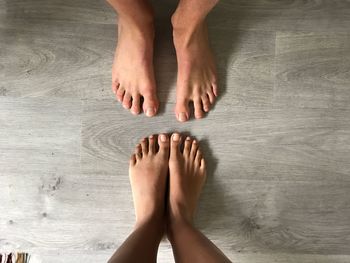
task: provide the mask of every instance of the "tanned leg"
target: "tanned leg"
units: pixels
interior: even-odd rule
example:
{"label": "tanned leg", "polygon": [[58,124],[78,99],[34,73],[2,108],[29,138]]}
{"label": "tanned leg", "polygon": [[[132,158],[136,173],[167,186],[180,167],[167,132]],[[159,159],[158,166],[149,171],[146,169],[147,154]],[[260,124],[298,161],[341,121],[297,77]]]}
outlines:
{"label": "tanned leg", "polygon": [[199,197],[206,178],[206,165],[198,145],[197,141],[187,137],[184,143],[183,151],[180,150],[181,138],[179,134],[173,134],[171,140],[169,164],[169,200],[168,223],[167,235],[172,246],[176,262],[187,263],[197,262],[206,263],[220,263],[231,262],[212,242],[193,226],[193,218]]}
{"label": "tanned leg", "polygon": [[180,0],[178,7],[172,17],[173,33],[174,43],[177,55],[178,69],[175,112],[177,119],[182,122],[187,121],[190,116],[189,103],[193,101],[194,107],[194,114],[195,118],[202,118],[205,112],[209,111],[218,94],[216,66],[212,52],[209,45],[208,34],[205,19],[207,15],[219,0]]}
{"label": "tanned leg", "polygon": [[142,110],[146,115],[150,117],[155,115],[158,109],[158,101],[156,93],[156,87],[154,74],[153,61],[154,22],[153,11],[148,0],[107,0],[118,14],[118,43],[116,48],[112,71],[112,89],[115,94],[117,99],[121,102],[124,108],[130,109],[133,114],[139,114]]}
{"label": "tanned leg", "polygon": [[163,134],[158,137],[158,148],[155,136],[143,139],[140,144],[136,147],[135,154],[131,155],[129,173],[133,196],[136,218],[134,230],[130,235],[118,249],[109,261],[109,263],[138,263],[143,262],[148,263],[152,263],[156,262],[158,246],[164,233],[165,219],[165,194],[168,171],[169,145],[169,140],[167,136]]}

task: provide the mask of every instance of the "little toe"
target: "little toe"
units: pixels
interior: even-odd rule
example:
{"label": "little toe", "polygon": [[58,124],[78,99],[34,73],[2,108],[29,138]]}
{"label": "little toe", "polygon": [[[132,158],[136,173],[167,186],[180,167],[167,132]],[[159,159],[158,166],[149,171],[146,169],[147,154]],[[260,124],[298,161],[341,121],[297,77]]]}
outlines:
{"label": "little toe", "polygon": [[124,88],[119,86],[118,90],[117,88],[117,92],[116,96],[118,101],[121,102],[123,101],[124,93],[125,95],[125,90]]}
{"label": "little toe", "polygon": [[135,148],[134,155],[135,153],[136,158],[138,161],[141,160],[142,156],[142,148],[140,144],[138,144]]}
{"label": "little toe", "polygon": [[132,154],[130,158],[130,165],[133,166],[136,164],[136,155],[134,154]]}
{"label": "little toe", "polygon": [[148,148],[149,150],[148,144],[148,140],[147,138],[143,138],[141,141],[141,144],[142,154],[145,155],[148,153]]}
{"label": "little toe", "polygon": [[215,96],[212,90],[209,90],[207,93],[210,103],[213,104],[215,100]]}
{"label": "little toe", "polygon": [[164,154],[162,155],[166,157],[167,159],[169,155],[169,140],[167,135],[165,134],[161,134],[158,136],[159,152],[159,153]]}
{"label": "little toe", "polygon": [[117,82],[112,82],[112,90],[115,95],[117,94],[118,86],[119,88],[119,83]]}
{"label": "little toe", "polygon": [[182,122],[186,122],[189,118],[189,103],[187,99],[177,99],[175,109],[176,117],[178,121]]}
{"label": "little toe", "polygon": [[215,82],[213,83],[212,84],[212,89],[213,93],[215,96],[216,98],[218,95],[218,88],[216,82]]}
{"label": "little toe", "polygon": [[155,116],[158,110],[158,100],[155,94],[151,93],[147,94],[143,94],[144,101],[143,104],[143,110],[145,114],[147,117],[151,117]]}
{"label": "little toe", "polygon": [[191,149],[191,143],[192,145],[191,140],[191,138],[189,137],[187,137],[184,144],[184,148],[183,155],[185,156],[189,156]]}
{"label": "little toe", "polygon": [[202,154],[200,150],[198,148],[196,154],[195,159],[195,163],[199,168],[200,164],[202,158]]}
{"label": "little toe", "polygon": [[203,117],[204,114],[202,108],[202,103],[200,99],[195,99],[194,102],[194,112],[195,118],[199,119]]}
{"label": "little toe", "polygon": [[208,96],[206,94],[202,96],[202,103],[204,112],[208,112],[210,109],[211,104],[210,103]]}
{"label": "little toe", "polygon": [[123,107],[126,109],[130,109],[131,105],[131,95],[127,92],[125,92],[123,99]]}
{"label": "little toe", "polygon": [[204,158],[202,158],[200,164],[200,169],[205,171],[206,167],[206,163]]}
{"label": "little toe", "polygon": [[156,150],[155,144],[155,140],[154,135],[151,135],[151,137],[150,135],[148,139],[149,143],[149,153],[154,154]]}
{"label": "little toe", "polygon": [[197,141],[195,140],[193,140],[191,147],[190,156],[191,160],[194,160],[197,153],[198,145]]}
{"label": "little toe", "polygon": [[136,115],[140,113],[140,95],[138,94],[134,94],[132,97],[132,101],[131,112]]}

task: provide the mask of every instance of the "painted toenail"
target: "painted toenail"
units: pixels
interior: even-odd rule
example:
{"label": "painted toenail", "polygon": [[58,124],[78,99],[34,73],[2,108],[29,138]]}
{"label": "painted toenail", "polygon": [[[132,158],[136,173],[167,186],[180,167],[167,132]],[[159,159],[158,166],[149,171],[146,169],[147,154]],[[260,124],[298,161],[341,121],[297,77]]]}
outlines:
{"label": "painted toenail", "polygon": [[150,117],[154,115],[155,113],[155,109],[153,108],[148,108],[146,111],[146,116]]}
{"label": "painted toenail", "polygon": [[179,120],[182,122],[187,121],[187,117],[186,113],[182,112],[179,114]]}
{"label": "painted toenail", "polygon": [[179,141],[180,136],[178,135],[180,134],[175,133],[174,135],[173,133],[172,139],[173,137],[173,141]]}
{"label": "painted toenail", "polygon": [[166,142],[167,138],[164,134],[161,134],[160,137],[161,142]]}

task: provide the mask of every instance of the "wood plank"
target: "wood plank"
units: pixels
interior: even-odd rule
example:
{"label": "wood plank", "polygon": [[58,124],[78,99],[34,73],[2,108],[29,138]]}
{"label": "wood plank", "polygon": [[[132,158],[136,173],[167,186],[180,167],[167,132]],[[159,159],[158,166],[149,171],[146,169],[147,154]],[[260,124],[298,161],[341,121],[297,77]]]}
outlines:
{"label": "wood plank", "polygon": [[85,101],[84,110],[82,141],[82,155],[83,169],[90,170],[94,173],[115,174],[119,171],[116,163],[125,169],[130,153],[140,139],[153,133],[180,131],[191,134],[201,140],[212,170],[220,174],[231,174],[238,179],[284,180],[303,181],[322,180],[331,181],[336,180],[349,181],[350,168],[348,160],[350,156],[350,150],[348,146],[350,141],[349,112],[341,110],[303,109],[252,108],[236,107],[222,103],[211,112],[203,120],[193,120],[184,124],[178,123],[175,119],[171,104],[161,115],[150,119],[143,116],[132,116],[118,104],[112,101]]}
{"label": "wood plank", "polygon": [[329,32],[347,32],[350,25],[350,3],[346,1],[323,0],[317,1],[308,0],[304,1],[293,0],[293,1],[286,0],[276,1],[254,0],[247,1],[243,0],[232,1],[228,0],[220,1],[218,5],[210,15],[210,21],[219,28],[223,28],[228,26],[248,30],[276,31]]}
{"label": "wood plank", "polygon": [[306,108],[342,108],[349,109],[350,101],[350,34],[332,34],[300,33],[277,33],[276,48],[276,82],[274,96],[274,101],[277,106],[294,106]]}
{"label": "wood plank", "polygon": [[[280,253],[272,254],[250,253],[231,253],[229,255],[235,263],[249,263],[253,262],[266,263],[293,263],[297,262],[302,263],[330,263],[328,262],[337,263],[348,263],[350,258],[346,255],[321,255],[299,254],[284,254]],[[32,254],[31,263],[42,263],[46,262],[57,263],[62,263],[73,262],[78,263],[91,262],[102,263],[108,260],[113,251],[101,252],[90,251],[68,250],[64,252],[58,251],[43,251],[39,250]],[[158,256],[158,262],[174,263],[170,249],[165,251],[166,247],[161,247]]]}

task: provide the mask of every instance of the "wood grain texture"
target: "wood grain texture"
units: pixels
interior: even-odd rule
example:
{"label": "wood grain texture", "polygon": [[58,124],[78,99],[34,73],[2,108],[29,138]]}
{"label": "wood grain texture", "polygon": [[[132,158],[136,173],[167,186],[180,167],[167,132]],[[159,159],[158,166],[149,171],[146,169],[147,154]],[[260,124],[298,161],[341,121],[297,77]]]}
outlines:
{"label": "wood grain texture", "polygon": [[347,32],[350,25],[350,5],[349,1],[325,0],[314,1],[310,0],[303,1],[297,0],[283,0],[279,1],[257,0],[239,0],[235,1],[221,1],[210,16],[211,21],[219,27],[224,27],[225,24],[229,24],[233,27],[248,30],[292,31],[321,32]]}
{"label": "wood grain texture", "polygon": [[[208,21],[211,43],[217,60],[221,95],[213,110],[203,119],[181,124],[176,122],[173,111],[175,101],[176,59],[169,16],[176,6],[176,1],[169,0],[161,4],[154,0],[156,15],[155,67],[161,111],[155,119],[132,115],[115,102],[110,89],[110,72],[116,40],[115,14],[104,1],[22,0],[0,1],[0,251],[23,250],[30,252],[34,263],[66,263],[105,262],[133,228],[134,213],[127,172],[129,155],[142,137],[152,134],[179,131],[196,137],[200,142],[208,163],[209,176],[199,206],[196,225],[235,262],[290,263],[350,263],[350,135],[349,50],[350,2],[333,0],[304,1],[294,0],[273,1],[261,0],[239,1],[222,0],[210,15]],[[162,242],[158,257],[160,262],[173,262],[172,252],[168,242]]]}
{"label": "wood grain texture", "polygon": [[307,33],[277,33],[276,48],[276,83],[274,96],[274,100],[278,106],[293,106],[313,108],[344,108],[349,109],[350,101],[350,34],[337,34],[333,33],[329,34]]}

